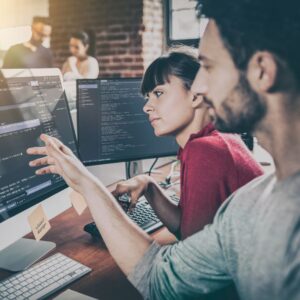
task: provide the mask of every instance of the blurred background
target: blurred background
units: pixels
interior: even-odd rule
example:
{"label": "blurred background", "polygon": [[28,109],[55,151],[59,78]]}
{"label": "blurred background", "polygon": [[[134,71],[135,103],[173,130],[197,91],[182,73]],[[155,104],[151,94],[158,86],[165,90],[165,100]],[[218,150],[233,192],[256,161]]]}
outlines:
{"label": "blurred background", "polygon": [[52,33],[50,39],[44,41],[44,46],[51,48],[54,59],[54,66],[60,68],[69,55],[69,37],[72,32],[80,30],[85,30],[89,32],[92,38],[90,46],[93,53],[99,64],[100,77],[132,77],[141,76],[148,64],[157,57],[172,44],[179,44],[197,45],[200,29],[195,13],[196,1],[186,0],[75,0],[0,0],[0,66],[1,68],[5,53],[12,45],[29,40],[31,35],[31,24],[33,17],[38,16],[49,17],[52,28]]}

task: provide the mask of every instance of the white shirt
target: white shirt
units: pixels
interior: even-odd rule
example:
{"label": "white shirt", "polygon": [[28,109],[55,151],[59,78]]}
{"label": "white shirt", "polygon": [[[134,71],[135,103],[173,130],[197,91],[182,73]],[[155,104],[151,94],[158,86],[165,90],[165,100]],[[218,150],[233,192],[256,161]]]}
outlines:
{"label": "white shirt", "polygon": [[68,81],[85,78],[92,79],[97,78],[99,73],[99,66],[97,61],[94,57],[88,56],[86,60],[82,61],[78,61],[78,59],[74,56],[70,56],[64,64],[62,69],[64,81]]}

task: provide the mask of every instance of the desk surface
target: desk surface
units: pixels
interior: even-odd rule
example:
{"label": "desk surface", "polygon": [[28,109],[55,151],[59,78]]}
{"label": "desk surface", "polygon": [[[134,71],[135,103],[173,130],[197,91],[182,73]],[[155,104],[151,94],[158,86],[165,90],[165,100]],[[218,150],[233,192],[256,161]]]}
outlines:
{"label": "desk surface", "polygon": [[[56,243],[56,248],[49,255],[56,252],[60,252],[74,259],[91,268],[92,272],[86,275],[72,284],[67,286],[68,288],[99,299],[143,299],[129,282],[121,271],[117,266],[110,255],[103,241],[99,240],[93,240],[90,235],[83,231],[83,226],[87,223],[92,221],[90,213],[87,209],[81,216],[78,216],[72,207],[60,215],[50,221],[52,229],[46,235],[42,240],[48,240]],[[153,234],[153,237],[161,243],[170,243],[174,241],[174,237],[164,228]],[[0,279],[3,279],[12,274],[10,272],[0,271]],[[53,295],[53,297],[63,291],[63,290]],[[32,238],[32,234],[27,236]]]}
{"label": "desk surface", "polygon": [[[83,231],[83,226],[93,220],[88,209],[79,217],[74,209],[70,208],[58,216],[50,220],[51,229],[42,240],[52,241],[56,243],[56,247],[49,255],[59,252],[64,254],[74,259],[91,268],[92,272],[86,275],[80,279],[69,285],[64,289],[71,289],[99,299],[129,299],[133,300],[142,298],[133,286],[129,282],[121,271],[117,266],[110,255],[103,241],[99,240],[95,240],[87,233]],[[154,233],[153,237],[162,244],[172,243],[175,239],[167,229],[163,228]],[[11,272],[0,271],[0,280],[10,276]],[[49,300],[61,293],[63,289],[50,297]],[[33,238],[32,233],[26,237]]]}

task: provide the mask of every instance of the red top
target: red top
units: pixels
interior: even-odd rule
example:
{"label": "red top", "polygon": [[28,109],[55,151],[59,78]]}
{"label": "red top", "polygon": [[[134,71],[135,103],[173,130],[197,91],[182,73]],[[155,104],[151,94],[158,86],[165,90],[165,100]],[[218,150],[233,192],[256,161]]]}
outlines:
{"label": "red top", "polygon": [[196,134],[192,134],[184,148],[179,150],[178,156],[181,162],[181,195],[179,205],[182,211],[180,234],[181,240],[200,230],[206,225],[212,223],[215,214],[222,203],[227,197],[240,187],[263,173],[261,166],[255,161],[251,153],[237,135],[227,134],[222,134],[215,129],[214,125],[210,122],[206,127]]}

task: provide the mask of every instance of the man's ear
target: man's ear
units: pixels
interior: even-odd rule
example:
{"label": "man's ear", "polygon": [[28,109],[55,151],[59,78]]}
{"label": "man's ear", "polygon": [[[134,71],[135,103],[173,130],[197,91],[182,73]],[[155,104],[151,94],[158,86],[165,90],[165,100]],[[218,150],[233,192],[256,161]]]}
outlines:
{"label": "man's ear", "polygon": [[276,84],[277,79],[278,75],[278,65],[276,60],[274,56],[270,52],[264,51],[259,51],[254,54],[250,60],[248,64],[247,75],[248,80],[252,87],[256,92],[262,93],[266,93],[270,91]]}

